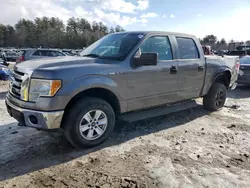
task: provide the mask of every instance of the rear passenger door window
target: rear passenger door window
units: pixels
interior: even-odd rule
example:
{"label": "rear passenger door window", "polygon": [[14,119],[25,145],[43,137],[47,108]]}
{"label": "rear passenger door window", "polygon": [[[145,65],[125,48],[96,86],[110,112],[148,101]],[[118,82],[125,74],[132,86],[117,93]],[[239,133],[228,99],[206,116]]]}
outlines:
{"label": "rear passenger door window", "polygon": [[199,54],[198,49],[193,39],[189,38],[176,37],[177,42],[178,46],[179,55],[179,59],[198,59],[200,58]]}
{"label": "rear passenger door window", "polygon": [[165,36],[154,36],[149,38],[142,44],[140,48],[141,52],[142,53],[146,53],[150,52],[153,53],[157,53],[158,55],[158,59],[161,60],[172,60],[173,58],[171,46],[169,40],[169,38]]}
{"label": "rear passenger door window", "polygon": [[44,50],[42,51],[41,52],[42,57],[43,56],[52,57],[53,56],[51,52],[51,51]]}
{"label": "rear passenger door window", "polygon": [[55,57],[60,56],[66,56],[62,53],[57,51],[52,51],[52,55]]}
{"label": "rear passenger door window", "polygon": [[36,56],[41,56],[41,51],[38,50],[36,51],[31,55]]}

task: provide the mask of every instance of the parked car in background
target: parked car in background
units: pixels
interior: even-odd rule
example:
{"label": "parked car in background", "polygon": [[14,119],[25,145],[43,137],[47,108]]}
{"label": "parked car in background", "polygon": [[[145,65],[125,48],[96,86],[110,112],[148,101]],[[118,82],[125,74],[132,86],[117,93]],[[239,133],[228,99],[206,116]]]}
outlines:
{"label": "parked car in background", "polygon": [[82,49],[80,49],[72,50],[72,52],[75,56],[79,56],[80,54],[83,50],[84,49],[86,49],[84,48]]}
{"label": "parked car in background", "polygon": [[107,35],[87,48],[81,53],[81,57],[64,57],[24,62],[15,66],[13,75],[14,79],[6,97],[6,104],[9,114],[19,121],[21,125],[41,129],[63,129],[66,137],[74,145],[80,147],[92,147],[104,142],[112,132],[116,118],[124,118],[132,121],[165,114],[183,109],[177,106],[185,104],[186,108],[191,100],[203,96],[203,107],[212,111],[221,110],[226,100],[228,89],[235,89],[239,70],[239,57],[204,56],[202,47],[198,39],[192,35],[166,32],[121,32]]}
{"label": "parked car in background", "polygon": [[2,65],[9,66],[9,62],[6,61],[6,59],[2,59],[0,56],[0,65]]}
{"label": "parked car in background", "polygon": [[6,80],[10,79],[11,75],[11,72],[7,66],[1,65],[0,66],[0,80]]}
{"label": "parked car in background", "polygon": [[228,51],[226,55],[233,56],[239,56],[241,58],[245,56],[246,55],[250,55],[250,46],[245,44],[246,43],[240,42],[231,42],[233,43],[229,43],[228,47]]}
{"label": "parked car in background", "polygon": [[239,50],[246,51],[250,50],[250,46],[248,45],[241,45],[237,47],[236,46],[236,50]]}
{"label": "parked car in background", "polygon": [[77,55],[73,53],[71,49],[64,49],[60,51],[62,52],[69,56],[73,56]]}
{"label": "parked car in background", "polygon": [[227,54],[228,51],[226,50],[218,50],[214,51],[214,54],[219,56],[223,56]]}
{"label": "parked car in background", "polygon": [[5,51],[6,57],[5,56],[6,60],[6,61],[11,62],[15,62],[17,57],[18,57],[18,55],[15,51],[9,50],[10,51]]}
{"label": "parked car in background", "polygon": [[9,62],[8,64],[5,51],[2,51],[0,57],[0,63],[6,66],[9,66]]}
{"label": "parked car in background", "polygon": [[68,56],[73,56],[75,55],[70,52],[66,52],[68,51],[64,52],[66,51],[61,51]]}
{"label": "parked car in background", "polygon": [[237,50],[235,51],[227,51],[229,52],[225,55],[232,56],[239,56],[241,58],[245,56],[246,55],[250,55],[250,50],[244,51],[246,50]]}
{"label": "parked car in background", "polygon": [[64,53],[59,51],[60,50],[46,49],[24,49],[19,53],[19,57],[16,60],[17,63],[28,60],[44,58],[53,57],[64,56],[68,56]]}
{"label": "parked car in background", "polygon": [[4,61],[2,56],[3,52],[3,51],[0,50],[0,63],[1,65]]}
{"label": "parked car in background", "polygon": [[241,58],[240,61],[240,71],[238,79],[238,83],[241,84],[250,86],[250,56],[245,56]]}

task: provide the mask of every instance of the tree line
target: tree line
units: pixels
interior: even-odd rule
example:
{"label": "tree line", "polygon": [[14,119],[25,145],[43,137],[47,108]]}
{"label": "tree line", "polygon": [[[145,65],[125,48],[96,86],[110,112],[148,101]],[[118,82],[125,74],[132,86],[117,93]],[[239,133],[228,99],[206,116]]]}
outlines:
{"label": "tree line", "polygon": [[[14,26],[0,24],[0,47],[14,47],[18,48],[23,47],[38,47],[61,48],[71,48],[73,49],[86,47],[105,35],[109,33],[119,32],[124,30],[121,26],[117,25],[115,28],[107,26],[101,22],[97,22],[89,23],[86,19],[82,18],[68,18],[66,26],[60,18],[50,17],[52,18],[45,17],[40,18],[36,18],[33,20],[24,19],[20,19]],[[220,40],[214,35],[208,35],[200,40],[202,45],[210,45],[215,50],[225,50],[228,48],[228,44],[224,38]],[[250,45],[250,40],[245,42]]]}
{"label": "tree line", "polygon": [[[220,39],[222,40],[218,40],[218,38],[214,35],[208,35],[204,37],[205,38],[200,39],[201,44],[204,45],[209,45],[213,48],[211,49],[218,50],[227,50],[228,48],[228,44],[224,38]],[[250,40],[244,42],[248,45],[250,45]],[[232,42],[236,42],[233,40],[229,41]],[[243,42],[245,41],[241,41],[239,42]]]}
{"label": "tree line", "polygon": [[68,18],[66,26],[60,18],[50,17],[52,18],[45,17],[40,18],[36,18],[33,20],[24,19],[20,19],[14,26],[0,24],[0,47],[14,47],[18,48],[23,47],[34,47],[65,48],[69,48],[73,49],[86,47],[91,44],[105,35],[109,33],[119,32],[124,30],[121,26],[117,25],[115,28],[107,26],[101,22],[97,22],[89,23],[86,19],[82,18]]}

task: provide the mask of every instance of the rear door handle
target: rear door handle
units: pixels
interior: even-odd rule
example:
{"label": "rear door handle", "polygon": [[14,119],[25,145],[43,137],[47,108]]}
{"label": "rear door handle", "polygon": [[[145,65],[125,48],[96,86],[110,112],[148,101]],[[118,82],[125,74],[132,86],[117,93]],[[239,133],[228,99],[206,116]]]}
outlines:
{"label": "rear door handle", "polygon": [[204,70],[204,66],[200,66],[202,65],[198,66],[198,71],[201,72]]}
{"label": "rear door handle", "polygon": [[170,74],[177,74],[178,70],[176,66],[172,65],[172,67],[170,69]]}

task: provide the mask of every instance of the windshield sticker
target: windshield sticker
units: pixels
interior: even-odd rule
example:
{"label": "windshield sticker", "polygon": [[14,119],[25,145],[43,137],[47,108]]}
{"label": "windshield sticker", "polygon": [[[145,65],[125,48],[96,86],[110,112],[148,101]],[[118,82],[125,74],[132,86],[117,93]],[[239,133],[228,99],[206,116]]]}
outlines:
{"label": "windshield sticker", "polygon": [[140,39],[144,37],[143,35],[138,35],[139,40]]}

